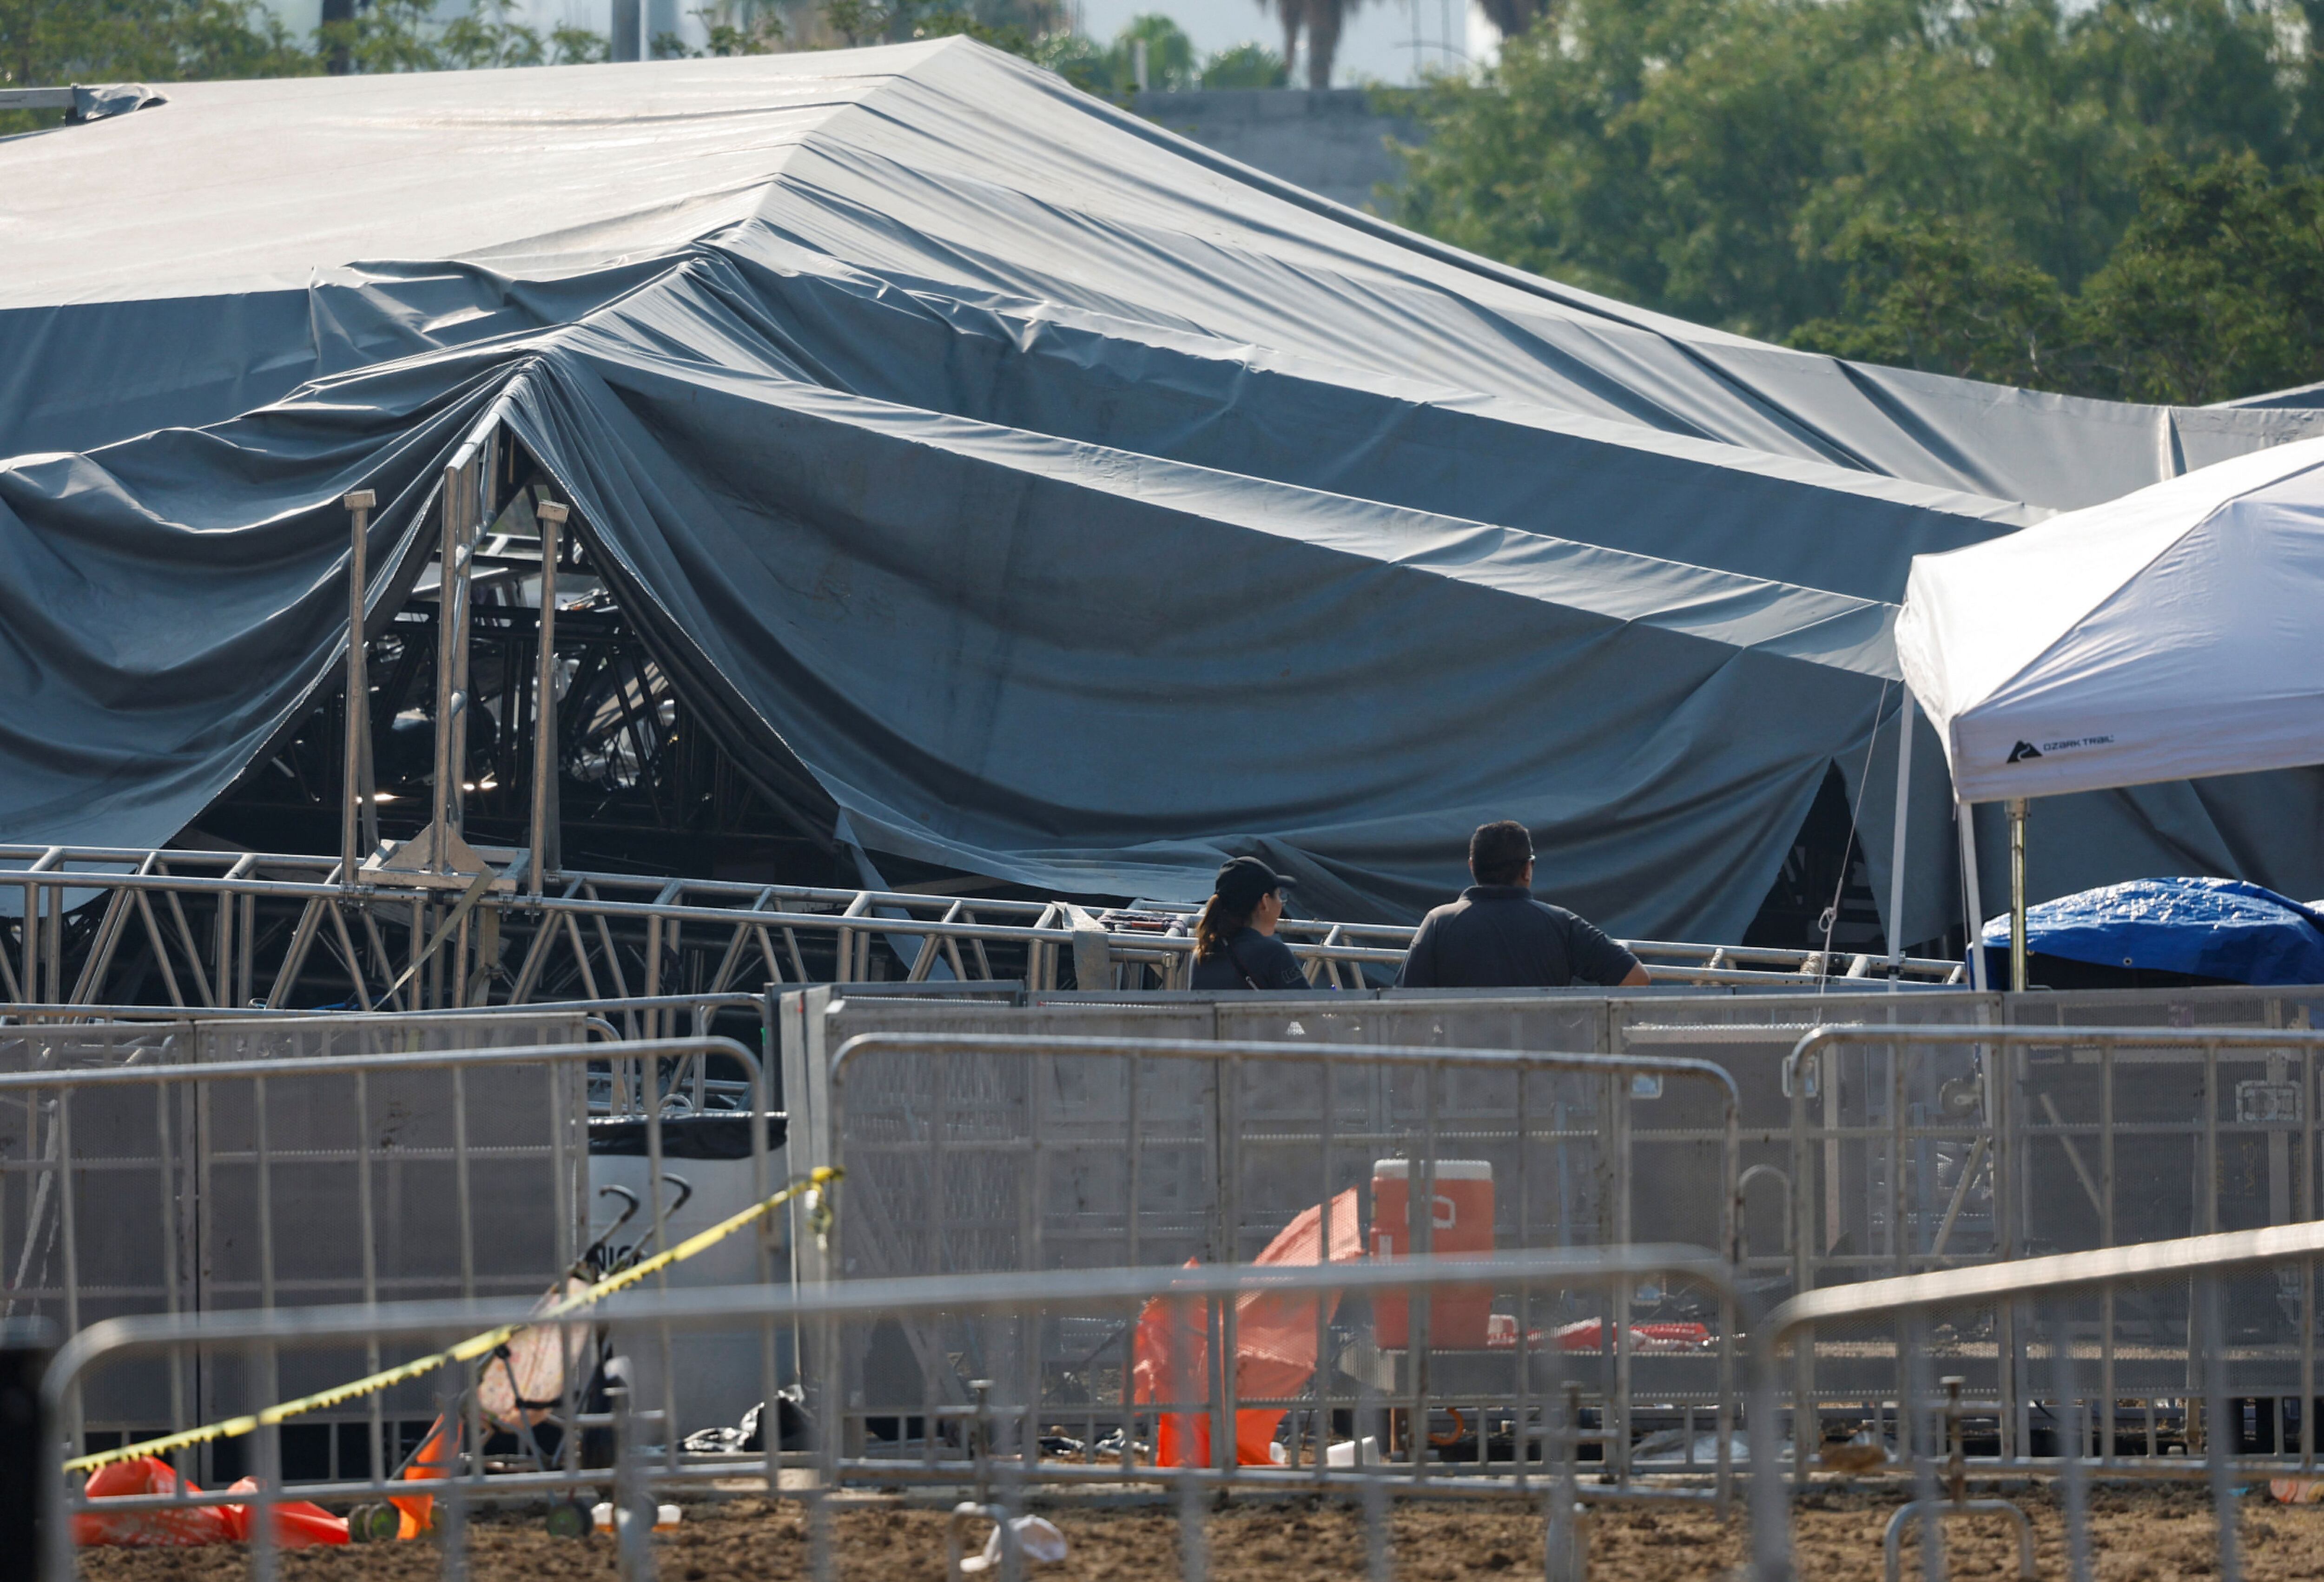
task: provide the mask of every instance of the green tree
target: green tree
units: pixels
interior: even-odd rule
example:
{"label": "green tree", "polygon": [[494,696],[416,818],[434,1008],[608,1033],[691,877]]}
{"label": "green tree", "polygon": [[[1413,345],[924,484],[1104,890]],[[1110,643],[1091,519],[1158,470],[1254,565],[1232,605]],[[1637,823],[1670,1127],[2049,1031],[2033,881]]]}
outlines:
{"label": "green tree", "polygon": [[1146,46],[1147,86],[1154,91],[1179,91],[1201,86],[1201,74],[1192,40],[1174,20],[1161,13],[1148,13],[1132,17],[1118,32],[1108,54],[1115,89],[1123,94],[1137,88],[1136,56],[1139,44]]}
{"label": "green tree", "polygon": [[[321,67],[256,0],[0,0],[0,88],[123,80],[161,82],[207,78],[295,75],[316,71]],[[0,131],[38,124],[34,117],[11,118],[0,113]]]}
{"label": "green tree", "polygon": [[1865,217],[1850,226],[1832,251],[1849,271],[1840,316],[1808,322],[1792,334],[1792,345],[1858,360],[2027,386],[2059,385],[2079,382],[2062,362],[2068,354],[2068,299],[2052,276],[1950,220],[1895,224]]}
{"label": "green tree", "polygon": [[788,41],[789,28],[778,8],[763,0],[720,0],[715,4],[694,13],[704,23],[707,38],[704,53],[714,58],[772,53],[783,49]]}
{"label": "green tree", "polygon": [[354,18],[325,23],[317,32],[318,51],[333,60],[345,63],[345,69],[361,73],[438,70],[448,64],[438,47],[441,29],[434,15],[435,0],[374,0]]}
{"label": "green tree", "polygon": [[1877,300],[1876,261],[1914,256],[1910,235],[1970,237],[2049,276],[2070,293],[2105,262],[2137,208],[2139,173],[2155,157],[2198,163],[2243,150],[2273,165],[2303,158],[2302,87],[2273,12],[2253,0],[2105,0],[2082,7],[2051,0],[1565,0],[1555,23],[1507,41],[1492,72],[1397,96],[1431,134],[1406,156],[1408,181],[1389,198],[1405,222],[1487,254],[1686,317],[1776,338],[1831,313],[1847,291]]}
{"label": "green tree", "polygon": [[2200,404],[2324,380],[2324,176],[2300,173],[2275,179],[2247,152],[2195,170],[2161,162],[2149,170],[2139,213],[2108,262],[2087,281],[2074,306],[2074,332],[2093,368],[2093,384],[2126,399]]}
{"label": "green tree", "polygon": [[547,45],[539,31],[514,21],[514,0],[475,0],[470,11],[442,24],[434,45],[438,66],[454,69],[532,66],[546,63]]}
{"label": "green tree", "polygon": [[1303,32],[1306,40],[1305,71],[1309,88],[1329,88],[1339,40],[1347,18],[1360,4],[1360,0],[1261,0],[1262,6],[1275,10],[1282,26],[1285,47],[1283,56],[1287,67],[1300,60],[1300,40]]}
{"label": "green tree", "polygon": [[1064,31],[1037,40],[1028,57],[1060,75],[1071,85],[1099,97],[1119,97],[1113,85],[1111,61],[1106,51],[1084,35]]}
{"label": "green tree", "polygon": [[551,64],[602,64],[610,59],[610,40],[606,35],[568,23],[558,25],[551,30],[549,41]]}
{"label": "green tree", "polygon": [[[305,42],[292,36],[260,0],[0,0],[0,87],[129,80],[152,82],[315,74],[334,68],[363,71],[422,70],[602,60],[607,52],[604,36],[571,25],[557,28],[548,38],[519,20],[514,0],[479,0],[460,16],[439,18],[433,0],[364,0],[354,19],[327,23]],[[0,133],[30,129],[59,120],[57,113],[0,112]]]}
{"label": "green tree", "polygon": [[882,40],[898,20],[898,10],[875,0],[825,0],[821,12],[825,23],[848,47],[857,47]]}
{"label": "green tree", "polygon": [[1204,88],[1238,88],[1282,87],[1287,83],[1287,67],[1281,57],[1263,45],[1251,41],[1213,54],[1204,62],[1199,85]]}
{"label": "green tree", "polygon": [[2004,244],[1945,223],[1859,223],[1835,251],[1849,272],[1839,314],[1799,327],[1792,344],[1858,359],[2018,384],[2138,400],[2195,405],[2324,380],[2324,175],[2273,175],[2248,152],[2193,169],[2160,158],[2144,170],[2138,210],[2107,260],[2072,293]]}
{"label": "green tree", "polygon": [[519,20],[514,0],[477,0],[465,14],[447,18],[438,14],[437,0],[360,0],[354,18],[324,23],[316,34],[316,59],[359,74],[582,63],[606,59],[609,50],[604,36],[567,24],[546,34]]}

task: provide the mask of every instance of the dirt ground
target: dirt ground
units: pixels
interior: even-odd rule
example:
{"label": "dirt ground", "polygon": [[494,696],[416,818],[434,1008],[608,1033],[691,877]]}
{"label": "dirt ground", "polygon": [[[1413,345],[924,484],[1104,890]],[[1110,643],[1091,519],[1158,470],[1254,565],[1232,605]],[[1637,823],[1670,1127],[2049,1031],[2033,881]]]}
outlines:
{"label": "dirt ground", "polygon": [[[1342,1582],[1367,1574],[1364,1527],[1357,1508],[1305,1501],[1234,1504],[1206,1518],[1213,1582]],[[1402,1504],[1392,1513],[1395,1575],[1403,1582],[1495,1582],[1542,1572],[1543,1531],[1539,1510],[1500,1501]],[[682,1527],[654,1541],[660,1582],[786,1582],[807,1575],[805,1528],[799,1506],[749,1498],[687,1505]],[[2098,1487],[2091,1495],[2099,1582],[2150,1582],[2215,1572],[2214,1519],[2201,1488],[2172,1485]],[[1599,1582],[1642,1582],[1738,1576],[1748,1538],[1741,1514],[1722,1529],[1707,1509],[1600,1509],[1591,1520],[1591,1575]],[[1177,1574],[1177,1519],[1174,1508],[1037,1506],[1065,1532],[1072,1552],[1061,1565],[1030,1568],[1040,1582],[1165,1582]],[[468,1562],[474,1582],[612,1581],[617,1570],[609,1538],[558,1540],[543,1531],[538,1514],[512,1511],[480,1516],[471,1523]],[[1794,1527],[1801,1577],[1818,1582],[1856,1582],[1879,1574],[1882,1528],[1904,1494],[1886,1488],[1812,1492],[1801,1497]],[[945,1514],[936,1510],[892,1504],[853,1507],[835,1515],[844,1582],[933,1582],[944,1575]],[[2242,1501],[2243,1575],[2254,1582],[2324,1577],[2324,1506],[2279,1507],[2261,1489]],[[435,1545],[424,1542],[294,1551],[282,1555],[282,1582],[423,1582],[440,1569]],[[90,1582],[222,1582],[247,1572],[247,1550],[225,1544],[198,1550],[84,1550],[80,1574]],[[2014,1577],[2016,1555],[2003,1518],[1978,1517],[1950,1523],[1946,1553],[1953,1577]],[[2035,1522],[2039,1576],[2065,1576],[2061,1511],[2047,1492],[2013,1495]],[[1907,1576],[1918,1577],[1916,1545],[1906,1544]]]}

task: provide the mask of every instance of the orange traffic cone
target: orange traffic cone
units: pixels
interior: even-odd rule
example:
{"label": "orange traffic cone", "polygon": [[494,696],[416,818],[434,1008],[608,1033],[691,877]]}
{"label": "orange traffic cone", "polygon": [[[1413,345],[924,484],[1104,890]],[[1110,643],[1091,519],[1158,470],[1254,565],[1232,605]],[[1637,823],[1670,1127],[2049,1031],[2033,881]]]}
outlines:
{"label": "orange traffic cone", "polygon": [[[456,1468],[462,1427],[457,1418],[439,1414],[401,1476],[404,1481],[425,1480],[451,1474]],[[400,1513],[399,1539],[410,1540],[426,1534],[432,1525],[433,1495],[391,1496],[390,1502]]]}

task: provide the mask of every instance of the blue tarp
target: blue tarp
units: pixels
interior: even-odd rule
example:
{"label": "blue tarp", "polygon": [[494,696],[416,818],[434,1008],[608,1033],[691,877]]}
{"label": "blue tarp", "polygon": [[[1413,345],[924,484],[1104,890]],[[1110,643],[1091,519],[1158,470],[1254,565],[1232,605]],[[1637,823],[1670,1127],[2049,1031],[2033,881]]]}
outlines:
{"label": "blue tarp", "polygon": [[[2029,952],[2107,967],[2165,971],[2257,985],[2324,983],[2324,919],[2318,911],[2250,882],[2211,878],[2144,878],[2084,891],[2027,908],[2027,937]],[[2000,982],[2006,980],[2011,920],[2005,915],[1987,923],[1982,936]]]}

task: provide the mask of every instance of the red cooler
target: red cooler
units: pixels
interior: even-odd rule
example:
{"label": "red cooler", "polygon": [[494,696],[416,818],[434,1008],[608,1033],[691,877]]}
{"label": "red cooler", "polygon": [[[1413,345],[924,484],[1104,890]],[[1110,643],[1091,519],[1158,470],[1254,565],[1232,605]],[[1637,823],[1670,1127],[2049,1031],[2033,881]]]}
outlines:
{"label": "red cooler", "polygon": [[[1434,1194],[1430,1250],[1438,1256],[1489,1254],[1494,1250],[1494,1191],[1489,1161],[1441,1160],[1434,1164]],[[1411,1251],[1408,1210],[1412,1160],[1377,1160],[1372,1179],[1372,1256],[1391,1258]],[[1480,1350],[1487,1347],[1492,1291],[1486,1287],[1440,1288],[1431,1295],[1429,1329],[1433,1347]],[[1384,1292],[1373,1301],[1376,1344],[1398,1350],[1408,1345],[1407,1297],[1402,1292]]]}

